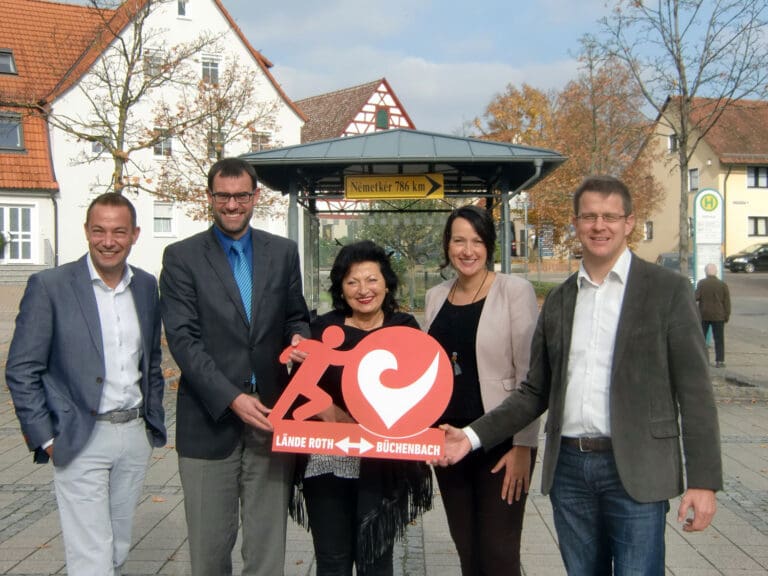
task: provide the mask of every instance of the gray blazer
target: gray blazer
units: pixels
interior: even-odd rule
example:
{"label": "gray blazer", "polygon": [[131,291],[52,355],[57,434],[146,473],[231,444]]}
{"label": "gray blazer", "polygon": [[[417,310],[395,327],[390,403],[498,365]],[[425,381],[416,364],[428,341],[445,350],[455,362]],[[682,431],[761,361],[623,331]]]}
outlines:
{"label": "gray blazer", "polygon": [[[684,491],[684,478],[689,488],[722,489],[722,470],[718,422],[704,341],[691,291],[686,278],[674,272],[646,262],[633,255],[617,332],[613,359],[610,395],[610,417],[614,455],[622,483],[631,497],[640,502],[667,500]],[[575,274],[550,293],[541,312],[533,341],[530,373],[526,382],[496,409],[472,424],[484,447],[490,447],[510,436],[548,409],[545,429],[547,440],[542,473],[542,492],[548,493],[552,484],[560,448],[569,349],[577,291]]]}
{"label": "gray blazer", "polygon": [[297,248],[295,242],[252,228],[253,261],[252,318],[249,324],[240,293],[225,253],[212,228],[165,248],[160,282],[162,314],[169,348],[181,371],[177,403],[177,426],[176,447],[179,455],[192,458],[221,459],[231,454],[242,435],[243,423],[228,407],[237,395],[250,390],[251,373],[255,375],[260,398],[268,407],[273,405],[287,383],[288,376],[285,366],[280,364],[278,357],[295,332],[309,337],[309,315],[303,295]]}
{"label": "gray blazer", "polygon": [[[48,440],[54,438],[54,464],[62,466],[68,464],[81,450],[91,436],[102,395],[105,367],[102,336],[97,304],[85,255],[77,261],[30,276],[20,307],[6,365],[6,379],[28,448],[35,451],[35,462],[47,462],[49,456],[39,447]],[[142,354],[140,369],[142,374],[141,385],[148,436],[153,446],[163,446],[166,441],[163,405],[164,380],[161,369],[161,323],[157,285],[153,276],[132,266],[134,274],[130,284],[141,331]]]}

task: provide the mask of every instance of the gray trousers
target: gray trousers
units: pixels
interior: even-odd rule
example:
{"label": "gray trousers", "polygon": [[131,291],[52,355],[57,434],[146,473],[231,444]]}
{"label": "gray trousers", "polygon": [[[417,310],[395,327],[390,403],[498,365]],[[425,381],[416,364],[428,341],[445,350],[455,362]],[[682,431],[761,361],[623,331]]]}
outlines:
{"label": "gray trousers", "polygon": [[179,470],[184,494],[192,572],[192,576],[227,576],[232,574],[232,551],[237,537],[240,520],[243,528],[242,548],[243,576],[278,576],[284,573],[288,501],[292,480],[294,459],[293,455],[271,452],[272,435],[246,426],[242,441],[229,457],[221,460],[211,460],[179,457]]}
{"label": "gray trousers", "polygon": [[[64,540],[68,574],[79,576],[119,576],[130,549],[132,524],[136,506],[142,492],[145,475],[152,452],[143,417],[130,422],[118,424],[97,421],[91,436],[81,453],[65,467],[54,466],[54,484]],[[54,461],[56,448],[54,441]]]}

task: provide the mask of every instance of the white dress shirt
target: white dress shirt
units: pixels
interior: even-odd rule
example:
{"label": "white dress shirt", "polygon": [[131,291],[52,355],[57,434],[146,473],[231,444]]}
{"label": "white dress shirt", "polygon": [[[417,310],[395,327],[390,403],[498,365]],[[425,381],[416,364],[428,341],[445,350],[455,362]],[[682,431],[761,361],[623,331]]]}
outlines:
{"label": "white dress shirt", "polygon": [[601,284],[595,284],[581,263],[577,279],[578,292],[576,301],[568,361],[567,383],[562,428],[562,435],[570,437],[589,436],[610,436],[610,388],[613,357],[616,336],[632,254],[626,248]]}
{"label": "white dress shirt", "polygon": [[132,293],[129,286],[133,275],[130,267],[126,265],[124,274],[118,285],[113,289],[106,285],[93,266],[90,254],[88,254],[87,261],[97,303],[101,330],[105,362],[105,376],[102,395],[98,412],[103,413],[115,410],[123,410],[142,406],[142,396],[140,384],[142,376],[140,368],[141,354],[141,331]]}
{"label": "white dress shirt", "polygon": [[[568,361],[567,383],[561,436],[573,437],[588,436],[610,436],[610,384],[615,341],[631,260],[631,250],[625,249],[601,285],[593,283],[581,262],[577,279],[577,294]],[[463,429],[473,449],[481,448],[480,438],[468,425]]]}

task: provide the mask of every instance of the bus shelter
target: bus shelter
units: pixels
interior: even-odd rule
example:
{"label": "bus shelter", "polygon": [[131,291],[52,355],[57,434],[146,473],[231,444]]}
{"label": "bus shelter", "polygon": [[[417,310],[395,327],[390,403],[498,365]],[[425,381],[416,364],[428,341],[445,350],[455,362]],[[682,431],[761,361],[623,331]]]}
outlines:
{"label": "bus shelter", "polygon": [[408,200],[406,208],[390,209],[399,212],[447,212],[453,209],[452,199],[487,198],[486,208],[491,211],[498,205],[501,213],[500,234],[502,272],[510,272],[510,199],[536,183],[565,161],[566,157],[550,150],[505,143],[405,129],[394,129],[291,146],[246,154],[241,157],[252,164],[261,183],[289,197],[288,234],[291,239],[301,242],[299,206],[309,217],[304,228],[305,288],[312,302],[317,302],[319,268],[315,257],[318,238],[317,215],[371,212],[371,202],[377,201],[378,211],[387,211],[387,200]]}

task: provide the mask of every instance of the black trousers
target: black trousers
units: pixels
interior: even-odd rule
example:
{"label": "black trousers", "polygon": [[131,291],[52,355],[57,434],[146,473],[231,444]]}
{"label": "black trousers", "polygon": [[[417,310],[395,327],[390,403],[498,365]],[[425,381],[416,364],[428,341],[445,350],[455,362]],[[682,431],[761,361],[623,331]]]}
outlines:
{"label": "black trousers", "polygon": [[[358,480],[341,478],[329,474],[303,479],[303,490],[313,541],[317,565],[316,576],[353,576],[352,568],[355,560],[357,524],[356,518],[358,495]],[[372,565],[364,567],[356,566],[357,576],[393,576],[393,542],[388,551]]]}
{"label": "black trousers", "polygon": [[[520,500],[510,505],[501,498],[504,470],[492,475],[491,470],[502,456],[509,450],[512,444],[504,443],[487,452],[481,450],[473,451],[458,464],[445,468],[434,468],[448,521],[449,529],[460,559],[462,576],[521,576],[520,549],[526,494]],[[531,451],[531,475],[535,464],[536,449]]]}
{"label": "black trousers", "polygon": [[709,328],[711,325],[715,349],[715,358],[716,362],[724,362],[724,321],[713,321],[701,320],[702,327],[705,339]]}

